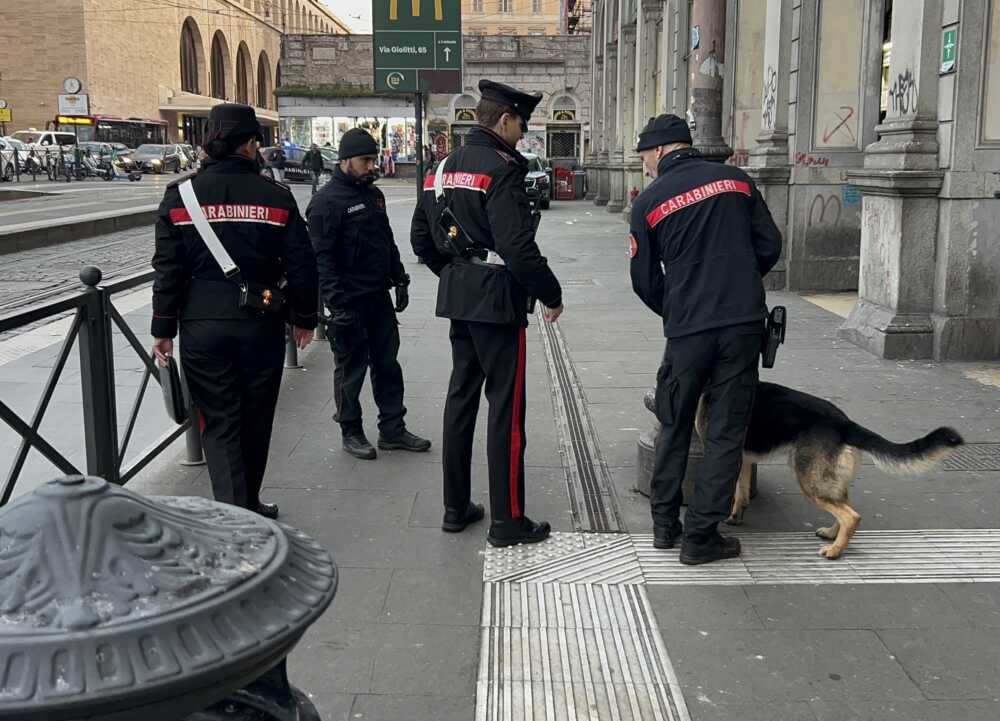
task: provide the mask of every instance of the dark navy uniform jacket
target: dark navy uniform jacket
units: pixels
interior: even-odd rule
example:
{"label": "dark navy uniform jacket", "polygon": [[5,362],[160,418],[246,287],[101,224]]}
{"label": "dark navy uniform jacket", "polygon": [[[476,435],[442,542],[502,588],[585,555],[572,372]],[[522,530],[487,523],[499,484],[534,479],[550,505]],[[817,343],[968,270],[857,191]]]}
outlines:
{"label": "dark navy uniform jacket", "polygon": [[390,225],[383,193],[375,184],[360,184],[342,172],[339,167],[334,170],[332,179],[312,198],[306,213],[319,268],[321,290],[324,302],[328,308],[345,308],[360,297],[399,285],[405,285],[408,281]]}
{"label": "dark navy uniform jacket", "polygon": [[185,176],[168,185],[158,211],[155,234],[152,335],[159,338],[172,338],[177,334],[178,319],[260,319],[260,311],[239,307],[239,289],[232,280],[228,280],[196,230],[180,196],[178,185],[189,177],[206,217],[228,253],[240,269],[242,278],[274,288],[284,276],[288,283],[285,293],[290,323],[305,329],[315,329],[318,318],[317,267],[307,228],[292,194],[286,186],[260,175],[256,163],[240,156],[232,156],[219,161],[206,161],[195,176]]}
{"label": "dark navy uniform jacket", "polygon": [[445,158],[444,186],[447,203],[466,232],[479,248],[496,252],[504,260],[505,266],[487,266],[441,252],[432,235],[443,232],[436,223],[439,207],[434,194],[434,172],[425,179],[423,196],[414,213],[411,229],[411,243],[415,252],[440,279],[437,300],[437,316],[451,319],[525,326],[529,295],[551,308],[561,305],[561,287],[538,248],[532,215],[524,184],[528,163],[517,151],[489,129],[477,126],[468,133],[466,143]]}
{"label": "dark navy uniform jacket", "polygon": [[767,316],[762,278],[780,258],[782,239],[766,205],[750,177],[739,168],[705,160],[698,151],[688,148],[672,152],[660,160],[658,177],[635,199],[631,213],[629,247],[631,280],[635,292],[647,306],[662,317],[665,337],[678,337],[720,327],[761,320]]}

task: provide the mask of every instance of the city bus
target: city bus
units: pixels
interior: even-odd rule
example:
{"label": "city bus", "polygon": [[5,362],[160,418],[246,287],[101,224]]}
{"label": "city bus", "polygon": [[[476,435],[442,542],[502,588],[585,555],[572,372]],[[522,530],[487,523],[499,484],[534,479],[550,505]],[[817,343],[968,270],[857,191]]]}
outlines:
{"label": "city bus", "polygon": [[50,125],[53,130],[75,133],[78,142],[99,142],[122,143],[132,149],[144,144],[163,144],[167,142],[167,121],[133,118],[123,118],[105,115],[84,115],[82,116],[57,116]]}

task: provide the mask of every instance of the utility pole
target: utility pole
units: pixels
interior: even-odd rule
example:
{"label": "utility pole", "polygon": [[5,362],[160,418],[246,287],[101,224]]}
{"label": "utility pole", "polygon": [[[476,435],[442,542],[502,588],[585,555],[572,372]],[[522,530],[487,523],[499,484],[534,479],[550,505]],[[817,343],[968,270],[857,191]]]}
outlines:
{"label": "utility pole", "polygon": [[722,135],[722,108],[726,37],[726,12],[727,0],[693,0],[691,12],[691,28],[689,64],[690,94],[689,121],[693,120],[693,145],[709,160],[723,162],[733,153]]}

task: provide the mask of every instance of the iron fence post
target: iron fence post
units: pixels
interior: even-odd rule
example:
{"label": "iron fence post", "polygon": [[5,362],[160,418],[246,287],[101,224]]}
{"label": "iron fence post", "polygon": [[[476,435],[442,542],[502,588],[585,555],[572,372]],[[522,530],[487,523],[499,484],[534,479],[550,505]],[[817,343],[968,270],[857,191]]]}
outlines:
{"label": "iron fence post", "polygon": [[114,385],[112,326],[109,308],[110,298],[108,293],[98,286],[103,275],[97,267],[87,266],[80,273],[80,279],[87,288],[84,309],[85,316],[79,332],[81,375],[87,473],[117,484],[120,480],[118,454],[118,432]]}

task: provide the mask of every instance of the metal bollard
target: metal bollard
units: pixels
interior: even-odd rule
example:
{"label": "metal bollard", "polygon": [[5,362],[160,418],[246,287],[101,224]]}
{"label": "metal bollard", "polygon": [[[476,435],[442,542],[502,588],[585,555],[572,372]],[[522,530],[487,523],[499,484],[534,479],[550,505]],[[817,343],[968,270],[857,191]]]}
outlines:
{"label": "metal bollard", "polygon": [[190,410],[191,424],[185,433],[185,458],[180,465],[187,466],[205,465],[206,461],[204,456],[198,411],[193,405]]}
{"label": "metal bollard", "polygon": [[326,310],[321,297],[320,299],[318,309],[318,322],[314,338],[318,341],[327,341]]}
{"label": "metal bollard", "polygon": [[291,331],[291,326],[286,325],[286,342],[284,368],[289,369],[299,369],[302,367],[298,362],[298,350]]}

